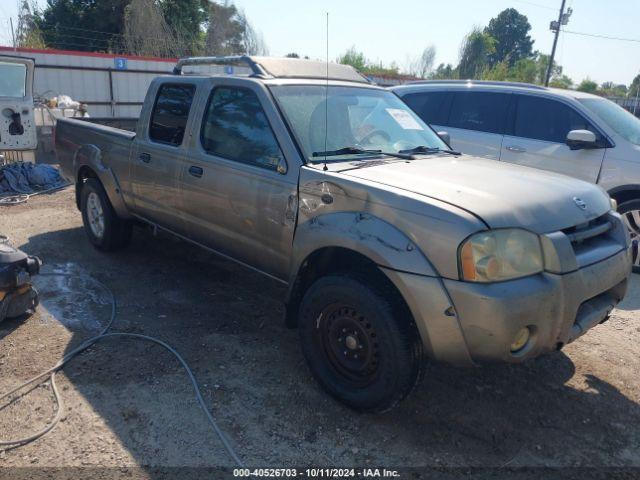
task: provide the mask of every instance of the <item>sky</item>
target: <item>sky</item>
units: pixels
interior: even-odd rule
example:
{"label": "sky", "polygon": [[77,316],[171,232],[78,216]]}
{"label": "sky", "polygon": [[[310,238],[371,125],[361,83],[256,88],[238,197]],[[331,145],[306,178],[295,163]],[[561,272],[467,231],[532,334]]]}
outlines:
{"label": "sky", "polygon": [[[378,0],[326,0],[322,1],[278,0],[235,0],[235,4],[244,10],[248,18],[263,35],[271,54],[278,56],[293,52],[313,58],[326,58],[326,13],[329,12],[329,59],[334,60],[351,46],[364,53],[368,59],[385,64],[396,62],[401,68],[420,54],[426,46],[433,44],[437,52],[435,63],[457,63],[460,44],[465,34],[474,26],[484,26],[503,9],[512,7],[528,17],[535,49],[547,54],[551,51],[553,35],[549,28],[550,21],[557,19],[561,0],[400,0],[393,2]],[[566,31],[634,39],[635,42],[592,37],[562,32],[558,43],[556,61],[563,66],[563,71],[577,83],[587,77],[599,83],[607,81],[629,84],[640,71],[640,0],[567,0],[567,6],[574,9]],[[0,0],[0,44],[9,45],[11,41],[8,18],[17,16],[17,0]],[[41,6],[47,3],[43,0],[37,0]]]}

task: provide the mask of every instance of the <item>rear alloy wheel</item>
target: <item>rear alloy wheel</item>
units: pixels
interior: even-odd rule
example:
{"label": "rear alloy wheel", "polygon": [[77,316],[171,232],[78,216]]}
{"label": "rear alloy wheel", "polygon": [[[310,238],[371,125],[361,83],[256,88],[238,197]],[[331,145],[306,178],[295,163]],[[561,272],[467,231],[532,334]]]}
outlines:
{"label": "rear alloy wheel", "polygon": [[101,183],[96,178],[88,178],[80,185],[80,205],[85,231],[91,243],[97,248],[104,251],[114,251],[125,247],[130,242],[132,231],[132,226],[131,222],[118,217]]}
{"label": "rear alloy wheel", "polygon": [[87,216],[91,230],[95,237],[99,239],[103,238],[105,229],[104,212],[98,196],[96,192],[90,192],[87,198]]}
{"label": "rear alloy wheel", "polygon": [[418,382],[423,365],[422,342],[410,314],[393,292],[378,283],[344,274],[335,274],[318,279],[307,290],[300,305],[298,326],[303,353],[313,375],[328,393],[354,409],[379,413],[390,409],[407,396]]}
{"label": "rear alloy wheel", "polygon": [[640,200],[633,200],[622,203],[618,208],[618,211],[621,215],[631,237],[631,242],[633,269],[634,273],[640,273]]}

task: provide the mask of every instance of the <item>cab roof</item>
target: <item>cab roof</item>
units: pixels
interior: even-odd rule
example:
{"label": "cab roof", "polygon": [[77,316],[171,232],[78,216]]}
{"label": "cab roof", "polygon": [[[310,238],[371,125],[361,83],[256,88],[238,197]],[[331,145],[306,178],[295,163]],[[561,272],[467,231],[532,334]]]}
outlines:
{"label": "cab roof", "polygon": [[319,79],[352,82],[367,84],[371,83],[351,66],[329,62],[292,58],[249,56],[242,56],[210,57],[195,57],[183,58],[178,61],[172,72],[176,75],[183,75],[183,66],[199,66],[208,65],[245,67],[250,70],[249,77],[264,79]]}

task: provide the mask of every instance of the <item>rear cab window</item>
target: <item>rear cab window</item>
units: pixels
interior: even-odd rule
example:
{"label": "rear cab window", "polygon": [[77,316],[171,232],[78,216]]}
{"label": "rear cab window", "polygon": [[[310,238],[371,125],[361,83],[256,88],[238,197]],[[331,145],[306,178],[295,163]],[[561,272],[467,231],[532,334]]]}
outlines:
{"label": "rear cab window", "polygon": [[464,92],[456,91],[453,95],[448,125],[454,128],[464,129],[497,134],[504,134],[505,120],[509,104],[510,94],[487,92]]}
{"label": "rear cab window", "polygon": [[571,130],[589,130],[596,134],[597,141],[602,141],[602,135],[591,123],[570,106],[558,101],[541,97],[529,95],[516,95],[515,118],[512,135],[514,136],[556,143],[565,143],[567,135]]}
{"label": "rear cab window", "polygon": [[279,166],[284,164],[284,158],[258,97],[251,89],[239,87],[215,87],[211,94],[203,118],[200,137],[202,147],[207,153],[240,163],[247,164],[270,170],[277,170]]}
{"label": "rear cab window", "polygon": [[149,126],[149,139],[155,142],[173,146],[179,146],[182,142],[186,128],[190,110],[196,88],[193,84],[163,84],[159,88],[151,115]]}

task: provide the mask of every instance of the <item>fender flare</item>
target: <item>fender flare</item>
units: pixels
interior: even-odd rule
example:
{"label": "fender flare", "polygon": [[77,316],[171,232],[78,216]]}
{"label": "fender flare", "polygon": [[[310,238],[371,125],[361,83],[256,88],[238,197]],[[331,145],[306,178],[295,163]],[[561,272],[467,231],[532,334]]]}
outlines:
{"label": "fender flare", "polygon": [[340,247],[360,253],[381,267],[428,276],[439,276],[436,270],[416,244],[405,234],[389,223],[371,214],[358,212],[336,212],[316,216],[297,227],[293,244],[293,256],[290,270],[289,285],[293,285],[303,263],[313,252],[326,247]]}
{"label": "fender flare", "polygon": [[80,173],[83,167],[89,168],[95,175],[102,184],[109,199],[117,215],[122,218],[132,218],[123,199],[120,185],[113,171],[102,162],[103,157],[101,149],[97,146],[92,144],[86,144],[79,147],[74,154],[73,159],[74,170],[76,173],[76,194],[79,194],[78,184],[80,183]]}

